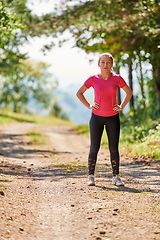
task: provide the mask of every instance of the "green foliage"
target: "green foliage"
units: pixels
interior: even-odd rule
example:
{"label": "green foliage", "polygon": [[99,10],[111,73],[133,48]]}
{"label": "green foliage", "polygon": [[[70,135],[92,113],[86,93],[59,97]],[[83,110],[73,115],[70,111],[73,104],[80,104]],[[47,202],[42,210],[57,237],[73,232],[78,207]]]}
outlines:
{"label": "green foliage", "polygon": [[143,125],[138,127],[132,128],[132,131],[129,137],[128,133],[126,133],[126,129],[122,129],[122,133],[121,144],[122,154],[123,152],[126,154],[135,155],[139,157],[142,156],[149,158],[153,158],[158,159],[160,160],[160,120],[158,124],[158,122],[153,122],[150,126],[150,128],[148,124],[148,128]]}
{"label": "green foliage", "polygon": [[66,164],[62,163],[64,164],[54,164],[54,167],[60,168],[64,170],[65,171],[81,171],[86,170],[87,165],[85,163],[71,162],[73,163]]}
{"label": "green foliage", "polygon": [[25,60],[18,65],[12,72],[12,68],[8,71],[8,75],[1,75],[0,92],[0,100],[1,108],[7,108],[15,112],[27,112],[27,105],[30,100],[34,100],[37,104],[41,104],[41,106],[48,107],[52,100],[53,95],[53,91],[57,86],[57,82],[54,80],[51,81],[51,75],[48,70],[49,66],[48,64],[41,62],[37,62],[29,60]]}
{"label": "green foliage", "polygon": [[[26,77],[24,84],[20,85],[19,77],[21,74],[20,65],[27,56],[19,53],[19,47],[31,37],[38,36],[52,36],[52,40],[49,45],[44,46],[43,50],[50,50],[54,45],[54,38],[59,39],[60,47],[67,39],[63,37],[62,33],[69,29],[71,35],[75,40],[75,45],[87,52],[102,52],[109,51],[114,55],[116,64],[116,70],[123,66],[127,67],[133,65],[133,70],[136,75],[134,80],[140,88],[140,92],[134,98],[134,108],[133,115],[142,110],[153,119],[160,117],[160,68],[159,64],[160,54],[159,50],[160,36],[160,17],[159,19],[160,3],[156,0],[149,1],[143,0],[134,0],[128,1],[116,0],[95,0],[77,1],[73,0],[57,1],[53,12],[39,16],[32,13],[27,4],[27,0],[4,0],[0,2],[0,28],[1,40],[0,45],[1,49],[0,70],[3,77],[2,82],[4,86],[5,95],[3,99],[3,106],[8,106],[16,111],[24,108],[28,98],[25,93],[22,101],[18,88],[23,89],[26,82],[31,83]],[[49,101],[46,96],[43,98],[43,91],[40,85],[41,91],[30,91],[27,85],[26,89],[27,93],[34,94],[35,101],[42,102],[44,107]],[[150,64],[152,76],[148,77],[144,66],[146,63]],[[16,107],[13,106],[13,102],[19,101]],[[23,101],[23,108],[21,104]]]}
{"label": "green foliage", "polygon": [[14,30],[22,29],[22,24],[20,24],[20,23],[17,16],[15,12],[9,10],[8,7],[7,2],[4,0],[5,1],[0,1],[0,47],[4,47],[6,44],[7,43],[12,40],[13,36],[17,33]]}
{"label": "green foliage", "polygon": [[53,116],[66,120],[70,120],[69,119],[66,113],[64,113],[64,112],[58,103],[55,102],[52,107],[51,112],[50,110],[50,115]]}
{"label": "green foliage", "polygon": [[122,141],[125,142],[125,141],[131,143],[144,141],[145,137],[149,136],[151,129],[154,130],[156,129],[160,122],[160,120],[153,120],[146,115],[141,112],[141,114],[135,116],[125,115],[122,117],[121,118],[121,129],[122,129],[121,133]]}
{"label": "green foliage", "polygon": [[34,130],[32,131],[30,131],[24,135],[28,137],[29,137],[29,144],[34,145],[43,145],[50,140],[49,139],[46,135],[45,135]]}
{"label": "green foliage", "polygon": [[8,46],[4,47],[6,48],[2,50],[2,52],[0,60],[0,75],[6,75],[4,76],[10,75],[11,71],[12,73],[16,72],[17,68],[19,68],[20,63],[24,60],[26,59],[26,54],[21,54],[17,49],[17,48],[13,51],[9,48],[13,48],[8,45]]}
{"label": "green foliage", "polygon": [[0,116],[0,125],[2,125],[6,123],[21,122],[30,122],[42,124],[48,125],[65,126],[70,126],[74,127],[74,124],[68,121],[61,119],[58,118],[54,116],[42,117],[29,115],[20,113],[16,113],[7,111],[1,111]]}
{"label": "green foliage", "polygon": [[[141,118],[141,116],[138,118],[123,116],[121,119],[121,127],[120,146],[120,150],[121,154],[128,154],[132,155],[148,157],[158,159],[160,159],[160,119],[155,121],[152,120],[148,118]],[[79,133],[84,134],[89,137],[89,126],[86,124],[81,124],[76,127],[76,129]],[[104,132],[102,138],[101,146],[104,148],[108,147],[108,142],[105,131]]]}
{"label": "green foliage", "polygon": [[[59,5],[59,9],[62,9],[60,14],[55,12],[54,17],[51,21],[53,22],[53,27],[55,26],[57,32],[65,31],[65,29],[69,29],[73,36],[75,37],[77,46],[86,50],[87,51],[106,51],[110,50],[115,54],[121,51],[126,52],[126,50],[138,50],[137,47],[141,49],[142,45],[148,41],[152,41],[146,38],[149,36],[158,42],[157,37],[159,38],[159,34],[158,30],[159,26],[159,3],[156,1],[143,1],[139,0],[135,1],[122,1],[108,0],[90,1],[76,2],[71,0],[72,4],[68,4],[67,0],[65,6]],[[51,18],[51,14],[47,14],[47,16],[43,16],[43,19]]]}
{"label": "green foliage", "polygon": [[[136,72],[136,81],[139,85],[141,98],[136,98],[140,101],[138,103],[144,109],[148,107],[152,112],[149,116],[160,117],[160,79],[159,81],[160,69],[159,63],[160,55],[159,49],[160,35],[160,17],[159,19],[160,3],[156,0],[150,1],[142,0],[124,1],[106,0],[76,1],[73,0],[69,1],[65,1],[59,4],[55,12],[41,17],[43,23],[48,24],[48,30],[53,37],[57,37],[67,29],[75,39],[75,45],[89,53],[90,52],[102,52],[109,51],[115,56],[117,68],[126,65],[134,64],[134,72]],[[151,65],[152,79],[153,84],[150,86],[150,81],[145,72],[145,67],[143,63],[147,63]],[[60,43],[61,45],[66,39],[61,38]],[[124,64],[123,56],[127,56]],[[152,97],[149,96],[149,92],[152,92]],[[53,28],[49,27],[51,24]]]}
{"label": "green foliage", "polygon": [[81,134],[83,134],[87,136],[89,136],[89,125],[87,124],[80,124],[76,126],[76,130]]}
{"label": "green foliage", "polygon": [[[0,81],[1,79],[0,88],[0,102],[1,108],[9,109],[15,112],[29,112],[27,105],[29,101],[34,101],[34,104],[39,104],[38,108],[47,108],[52,101],[53,95],[53,91],[57,86],[57,81],[53,80],[51,82],[51,76],[48,71],[49,65],[42,63],[37,63],[27,59],[27,54],[20,54],[20,47],[27,41],[29,36],[37,36],[45,33],[34,28],[34,23],[40,18],[35,15],[31,15],[31,10],[28,9],[27,4],[27,0],[3,0],[3,2],[0,2],[0,37],[1,35],[0,45],[1,49],[0,50],[1,55],[0,62]],[[40,29],[44,30],[43,26],[41,26]]]}
{"label": "green foliage", "polygon": [[136,118],[132,117],[131,119],[129,116],[128,120],[124,119],[122,123],[121,133],[120,144],[122,152],[122,153],[134,155],[139,156],[151,157],[156,159],[160,159],[160,119],[155,121],[154,121],[149,118],[142,116],[140,116]]}

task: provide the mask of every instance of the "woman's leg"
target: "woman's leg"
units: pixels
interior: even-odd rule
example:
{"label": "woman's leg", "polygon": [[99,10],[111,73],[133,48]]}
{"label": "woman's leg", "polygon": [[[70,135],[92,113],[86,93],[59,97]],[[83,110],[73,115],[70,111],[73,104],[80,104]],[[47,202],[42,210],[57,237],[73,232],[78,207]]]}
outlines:
{"label": "woman's leg", "polygon": [[108,138],[108,144],[110,152],[110,159],[111,161],[113,174],[114,176],[119,174],[119,151],[118,147],[119,143],[120,127],[119,113],[118,115],[112,116],[107,118],[106,126],[106,130]]}
{"label": "woman's leg", "polygon": [[97,155],[100,147],[101,139],[104,127],[104,125],[101,120],[101,117],[96,115],[92,113],[92,115],[90,121],[90,150],[88,160],[88,174],[90,175],[94,175],[95,168],[97,159]]}

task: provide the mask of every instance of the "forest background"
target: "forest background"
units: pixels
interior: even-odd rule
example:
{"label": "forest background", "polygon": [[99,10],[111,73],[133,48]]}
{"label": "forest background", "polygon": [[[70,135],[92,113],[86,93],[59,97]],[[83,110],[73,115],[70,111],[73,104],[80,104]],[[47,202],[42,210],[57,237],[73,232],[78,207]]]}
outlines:
{"label": "forest background", "polygon": [[[159,62],[160,58],[160,4],[158,0],[109,0],[80,0],[82,1],[71,0],[55,1],[54,7],[50,9],[49,13],[40,15],[35,13],[30,8],[32,1],[22,0],[4,0],[0,2],[0,52],[1,56],[0,61],[0,107],[2,111],[1,117],[8,110],[16,113],[33,114],[37,114],[47,110],[47,115],[53,115],[60,118],[71,120],[81,119],[82,124],[81,116],[89,116],[90,113],[75,99],[75,86],[70,87],[70,92],[61,92],[58,88],[58,80],[49,72],[50,66],[48,63],[34,60],[29,58],[27,53],[20,50],[32,39],[45,37],[49,39],[41,50],[45,55],[55,47],[58,40],[58,45],[61,46],[69,40],[66,31],[74,41],[74,46],[82,50],[87,54],[109,52],[114,55],[115,61],[114,71],[120,73],[124,67],[128,77],[128,83],[133,91],[133,97],[130,102],[127,112],[121,113],[122,130],[121,135],[121,149],[131,154],[159,159],[160,157],[160,66]],[[83,124],[76,126],[80,132],[88,134],[88,125]],[[120,102],[123,95],[119,91],[118,97]],[[103,143],[105,146],[107,141],[104,137]],[[74,119],[69,118],[74,112]],[[48,0],[42,0],[39,4]]]}

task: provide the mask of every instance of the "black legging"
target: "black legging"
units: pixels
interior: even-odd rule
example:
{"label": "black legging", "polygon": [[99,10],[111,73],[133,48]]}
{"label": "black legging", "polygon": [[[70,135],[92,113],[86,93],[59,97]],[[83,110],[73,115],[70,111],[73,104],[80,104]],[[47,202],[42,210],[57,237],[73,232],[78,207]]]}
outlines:
{"label": "black legging", "polygon": [[89,175],[94,175],[95,168],[97,159],[97,155],[100,148],[101,139],[104,128],[105,125],[105,127],[108,138],[108,145],[109,147],[111,164],[112,164],[113,175],[115,175],[119,174],[119,153],[118,146],[119,142],[120,126],[119,114],[113,115],[115,116],[106,117],[98,116],[92,113],[92,115],[90,121],[90,139],[91,143],[90,147],[90,151],[88,159],[88,171]]}

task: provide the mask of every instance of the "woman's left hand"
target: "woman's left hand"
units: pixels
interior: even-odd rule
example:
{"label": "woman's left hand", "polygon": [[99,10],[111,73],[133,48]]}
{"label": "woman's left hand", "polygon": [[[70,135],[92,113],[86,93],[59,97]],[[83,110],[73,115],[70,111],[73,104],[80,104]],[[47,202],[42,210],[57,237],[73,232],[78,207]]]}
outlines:
{"label": "woman's left hand", "polygon": [[116,111],[121,111],[123,109],[121,105],[116,104],[113,106],[113,110]]}

